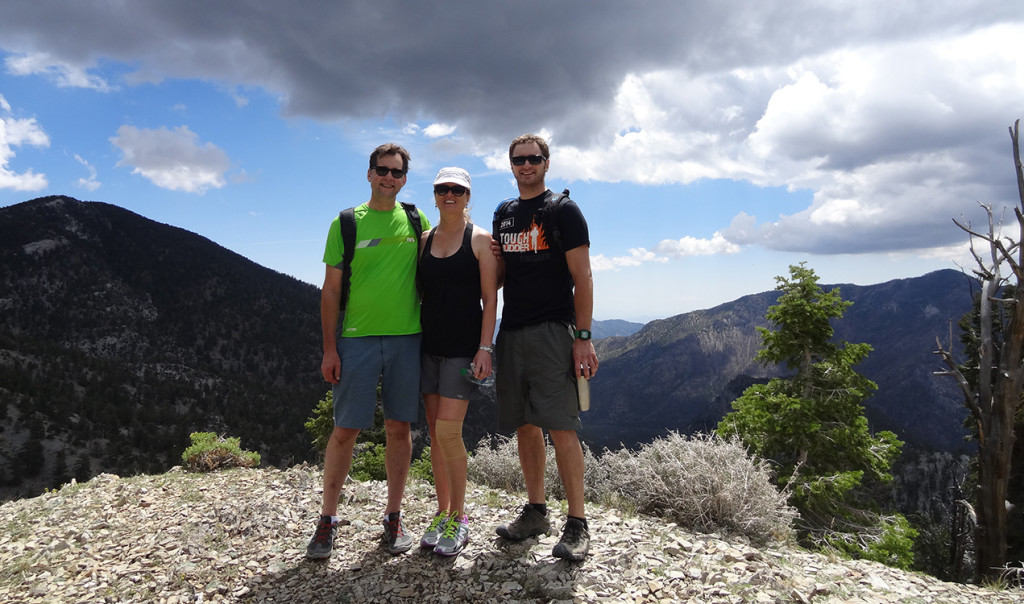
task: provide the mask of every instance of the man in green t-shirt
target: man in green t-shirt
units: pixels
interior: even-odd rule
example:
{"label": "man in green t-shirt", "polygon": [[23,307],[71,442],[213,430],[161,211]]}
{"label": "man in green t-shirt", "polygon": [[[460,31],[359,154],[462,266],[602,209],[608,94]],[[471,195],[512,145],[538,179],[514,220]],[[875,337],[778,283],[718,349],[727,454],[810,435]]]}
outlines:
{"label": "man in green t-shirt", "polygon": [[[381,394],[385,418],[388,497],[383,520],[386,548],[394,555],[411,549],[412,537],[405,531],[400,512],[411,456],[410,422],[417,420],[419,407],[420,327],[419,296],[416,288],[417,232],[396,197],[406,182],[410,154],[396,143],[381,145],[370,156],[367,179],[371,187],[370,201],[354,208],[356,235],[349,276],[350,288],[344,315],[340,310],[343,275],[343,240],[339,218],[335,218],[330,227],[323,259],[326,271],[321,300],[323,343],[322,376],[333,385],[334,428],[325,451],[322,513],[307,549],[307,557],[321,559],[331,556],[338,520],[337,512],[339,496],[351,466],[355,442],[360,430],[373,426],[378,381],[382,382]],[[425,215],[418,210],[422,230],[430,227]],[[340,336],[338,324],[343,315]]]}

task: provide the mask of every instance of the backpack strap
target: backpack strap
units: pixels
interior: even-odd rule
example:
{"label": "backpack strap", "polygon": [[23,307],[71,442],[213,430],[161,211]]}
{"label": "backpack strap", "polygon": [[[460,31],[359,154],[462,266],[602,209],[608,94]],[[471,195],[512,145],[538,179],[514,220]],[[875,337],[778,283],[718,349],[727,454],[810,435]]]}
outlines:
{"label": "backpack strap", "polygon": [[422,299],[423,287],[419,272],[420,254],[420,246],[422,234],[422,224],[419,211],[414,204],[404,202],[400,202],[403,208],[415,234],[416,246],[416,252],[415,256],[416,260],[415,275],[414,279],[416,286],[418,296]]}
{"label": "backpack strap", "polygon": [[500,203],[495,210],[492,217],[492,237],[499,237],[499,228],[500,222],[503,217],[506,210],[510,203],[516,200],[518,198],[507,198]]}
{"label": "backpack strap", "polygon": [[419,211],[414,204],[404,202],[400,202],[414,231],[417,244],[417,257],[422,233],[422,224]]}
{"label": "backpack strap", "polygon": [[344,311],[346,307],[351,283],[351,265],[354,253],[356,237],[356,222],[354,214],[354,208],[348,208],[339,212],[339,221],[343,245],[342,272],[343,270],[340,304],[341,311]]}
{"label": "backpack strap", "polygon": [[558,217],[561,208],[570,200],[568,187],[559,194],[551,193],[546,202],[543,209],[541,218],[545,235],[548,239],[549,245],[557,250],[562,251],[562,245]]}

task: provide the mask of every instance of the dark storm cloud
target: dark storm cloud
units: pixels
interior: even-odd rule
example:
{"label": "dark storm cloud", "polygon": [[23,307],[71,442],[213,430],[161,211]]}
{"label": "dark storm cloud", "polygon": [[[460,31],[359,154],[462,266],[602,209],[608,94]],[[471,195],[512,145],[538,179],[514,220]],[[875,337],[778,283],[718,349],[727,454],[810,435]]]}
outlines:
{"label": "dark storm cloud", "polygon": [[[327,121],[393,119],[399,124],[446,124],[488,154],[522,132],[546,130],[565,152],[559,165],[568,179],[687,184],[701,178],[747,180],[757,185],[813,191],[813,204],[790,217],[739,215],[722,233],[731,245],[756,243],[774,249],[840,253],[947,245],[960,237],[949,221],[975,200],[1002,203],[1013,199],[1012,181],[1004,175],[1005,127],[1024,111],[1019,57],[1004,49],[1019,48],[1020,7],[1011,1],[875,1],[755,3],[741,0],[626,2],[587,1],[453,2],[99,1],[56,2],[0,0],[0,49],[8,53],[8,73],[45,73],[30,66],[50,62],[68,85],[87,85],[101,91],[171,78],[204,79],[221,86],[258,87],[280,96],[283,114]],[[963,41],[980,31],[1008,38],[991,52],[971,54],[985,39]],[[108,61],[130,70],[119,82],[96,80]],[[11,59],[26,59],[21,72],[13,70]]]}

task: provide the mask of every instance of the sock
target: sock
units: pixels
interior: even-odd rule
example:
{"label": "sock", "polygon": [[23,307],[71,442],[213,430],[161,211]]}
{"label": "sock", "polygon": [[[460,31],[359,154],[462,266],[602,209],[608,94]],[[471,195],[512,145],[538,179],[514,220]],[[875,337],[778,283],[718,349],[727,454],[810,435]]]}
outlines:
{"label": "sock", "polygon": [[542,515],[546,516],[547,512],[546,503],[530,503],[529,505],[531,506]]}
{"label": "sock", "polygon": [[384,520],[387,521],[395,521],[399,519],[400,517],[400,511],[395,511],[397,512],[393,512],[386,514],[385,513]]}

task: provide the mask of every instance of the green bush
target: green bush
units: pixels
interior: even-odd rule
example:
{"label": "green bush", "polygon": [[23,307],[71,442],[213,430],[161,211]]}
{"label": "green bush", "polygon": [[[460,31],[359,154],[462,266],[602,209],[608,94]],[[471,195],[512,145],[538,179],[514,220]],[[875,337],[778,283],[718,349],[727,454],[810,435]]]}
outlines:
{"label": "green bush", "polygon": [[312,443],[315,448],[322,453],[326,448],[334,427],[333,406],[333,398],[332,391],[328,390],[324,399],[321,399],[313,409],[313,414],[304,424],[305,429],[309,432],[313,439]]}
{"label": "green bush", "polygon": [[211,432],[195,432],[190,435],[191,445],[183,451],[182,458],[183,464],[186,470],[200,472],[206,472],[224,468],[239,467],[255,467],[260,464],[261,458],[259,454],[255,452],[245,451],[240,448],[240,439],[236,437],[223,438]]}
{"label": "green bush", "polygon": [[859,532],[845,531],[835,531],[827,533],[824,538],[825,544],[843,554],[852,558],[870,560],[890,566],[907,570],[914,564],[914,553],[915,539],[918,535],[918,531],[912,527],[905,517],[899,514],[888,517],[876,517],[874,526],[863,526]]}
{"label": "green bush", "polygon": [[378,443],[357,444],[351,468],[349,474],[353,479],[363,481],[386,481],[385,446]]}
{"label": "green bush", "polygon": [[413,461],[410,468],[410,477],[417,478],[426,482],[432,485],[434,484],[434,479],[430,456],[431,450],[429,446],[423,449],[420,456]]}

